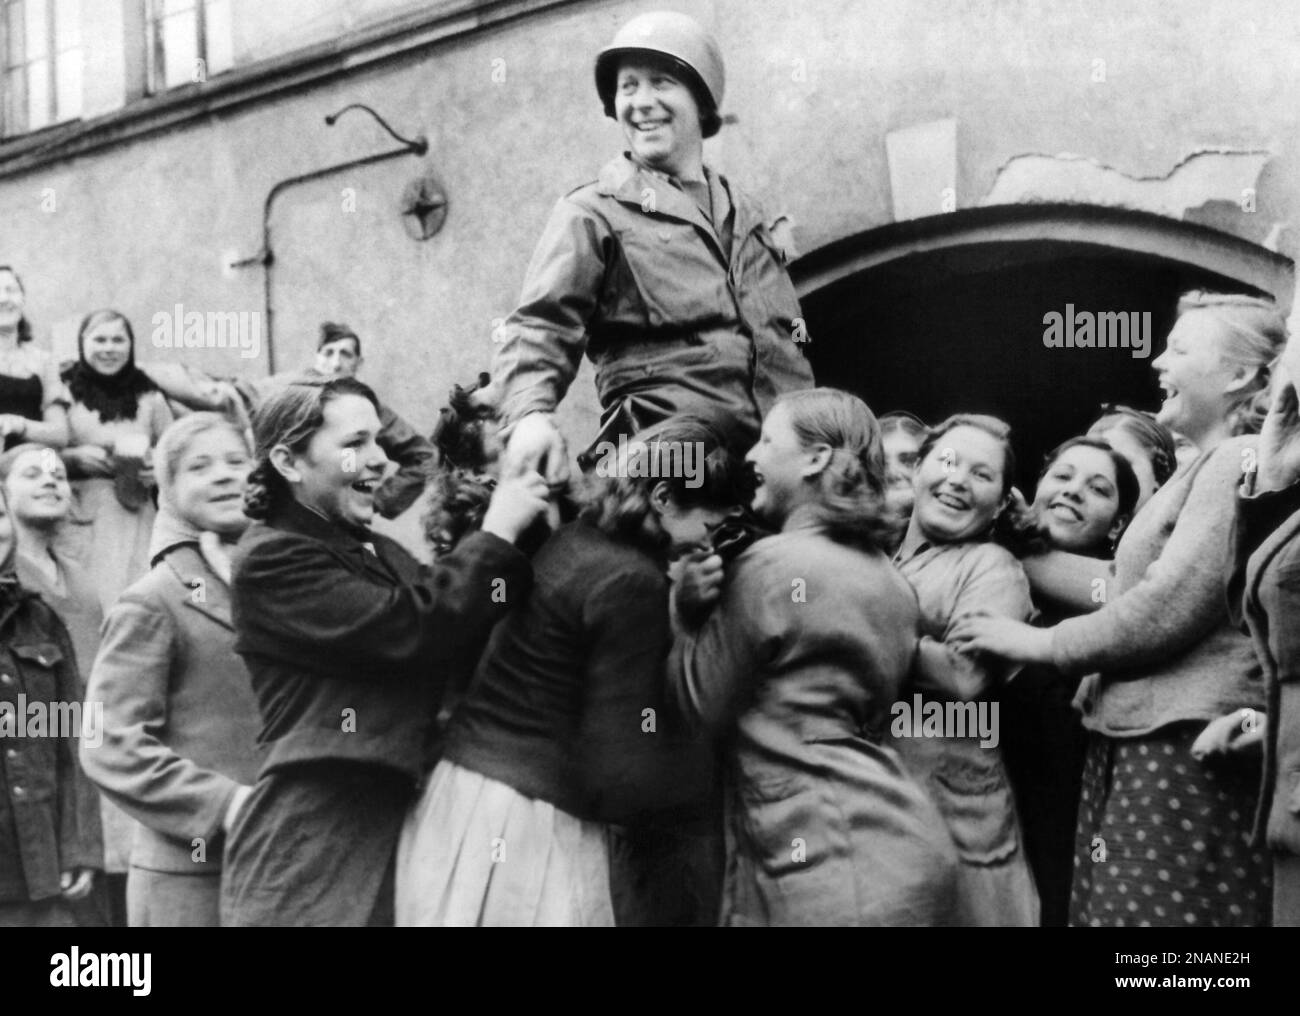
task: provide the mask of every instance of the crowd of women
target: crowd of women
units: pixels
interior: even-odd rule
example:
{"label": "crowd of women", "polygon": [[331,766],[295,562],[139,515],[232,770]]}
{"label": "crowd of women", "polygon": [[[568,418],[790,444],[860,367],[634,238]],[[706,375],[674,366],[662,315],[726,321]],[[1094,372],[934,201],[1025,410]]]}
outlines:
{"label": "crowd of women", "polygon": [[[1031,492],[1018,491],[1014,435],[1004,421],[958,407],[942,422],[873,411],[852,393],[817,386],[798,345],[799,311],[781,250],[757,204],[702,162],[702,139],[719,130],[724,70],[715,42],[690,18],[656,12],[631,21],[596,60],[597,95],[623,131],[627,152],[557,204],[481,386],[456,391],[433,436],[441,455],[425,512],[432,564],[371,529],[377,489],[389,472],[377,396],[355,377],[301,377],[267,396],[252,423],[209,412],[172,413],[134,358],[130,323],[109,310],[85,317],[76,364],[61,374],[32,347],[18,275],[0,270],[0,419],[0,696],[102,705],[102,738],[5,738],[0,801],[0,924],[263,925],[1255,925],[1300,923],[1300,705],[1295,698],[1300,530],[1300,347],[1267,297],[1188,292],[1153,369],[1165,396],[1157,414],[1115,405],[1047,456]],[[553,415],[585,353],[596,363],[603,441],[625,436],[613,467],[574,472]],[[898,724],[899,704],[938,703],[938,716],[991,715],[994,727]],[[698,448],[701,470],[686,476],[673,450]]]}

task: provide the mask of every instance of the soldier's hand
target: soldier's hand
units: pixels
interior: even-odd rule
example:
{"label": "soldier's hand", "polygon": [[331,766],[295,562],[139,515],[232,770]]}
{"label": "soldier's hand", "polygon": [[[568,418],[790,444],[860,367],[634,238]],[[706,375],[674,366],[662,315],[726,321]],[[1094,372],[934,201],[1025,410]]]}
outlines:
{"label": "soldier's hand", "polygon": [[549,487],[561,486],[569,477],[569,468],[566,444],[562,435],[556,426],[552,414],[539,412],[527,415],[517,422],[510,434],[502,464],[502,478],[510,478],[533,472],[541,473]]}

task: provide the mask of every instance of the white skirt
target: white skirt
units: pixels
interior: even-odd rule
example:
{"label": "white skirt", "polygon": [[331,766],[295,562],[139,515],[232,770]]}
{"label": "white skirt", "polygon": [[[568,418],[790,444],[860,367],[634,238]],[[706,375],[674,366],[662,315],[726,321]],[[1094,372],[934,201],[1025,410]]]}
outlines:
{"label": "white skirt", "polygon": [[395,910],[397,926],[614,926],[606,826],[578,819],[548,803],[528,797],[502,783],[445,760],[438,763],[422,795],[407,818],[399,840],[396,863]]}

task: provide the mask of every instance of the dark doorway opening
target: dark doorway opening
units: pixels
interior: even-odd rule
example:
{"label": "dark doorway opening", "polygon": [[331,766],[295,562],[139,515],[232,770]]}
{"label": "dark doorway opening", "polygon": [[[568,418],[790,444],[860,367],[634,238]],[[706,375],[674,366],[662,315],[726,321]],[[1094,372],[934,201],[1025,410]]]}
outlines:
{"label": "dark doorway opening", "polygon": [[[1239,280],[1178,261],[1091,244],[1036,240],[952,246],[907,254],[848,275],[803,296],[802,303],[812,341],[806,348],[819,384],[843,388],[861,396],[877,414],[903,408],[932,424],[955,412],[992,413],[1013,426],[1023,485],[1031,487],[1044,455],[1059,442],[1085,430],[1104,401],[1155,410],[1160,395],[1150,364],[1163,349],[1180,293],[1196,287],[1228,292],[1261,292]],[[1049,348],[1044,345],[1045,314],[1065,314],[1068,304],[1078,311],[1150,313],[1150,348],[1144,359],[1125,348]]]}

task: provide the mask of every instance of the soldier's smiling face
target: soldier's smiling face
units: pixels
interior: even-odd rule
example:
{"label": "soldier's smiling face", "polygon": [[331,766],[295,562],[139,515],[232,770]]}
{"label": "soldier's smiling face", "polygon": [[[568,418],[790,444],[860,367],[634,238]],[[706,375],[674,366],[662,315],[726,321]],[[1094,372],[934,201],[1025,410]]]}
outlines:
{"label": "soldier's smiling face", "polygon": [[699,108],[691,89],[669,62],[648,57],[632,57],[623,61],[618,70],[615,93],[615,113],[633,155],[653,168],[676,176],[701,151],[703,141]]}

